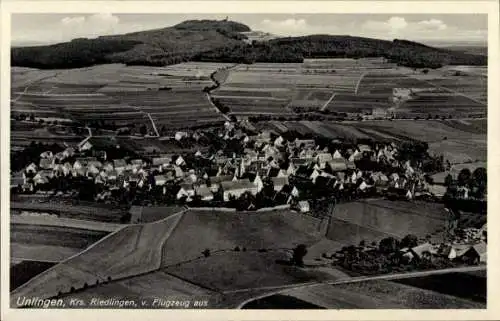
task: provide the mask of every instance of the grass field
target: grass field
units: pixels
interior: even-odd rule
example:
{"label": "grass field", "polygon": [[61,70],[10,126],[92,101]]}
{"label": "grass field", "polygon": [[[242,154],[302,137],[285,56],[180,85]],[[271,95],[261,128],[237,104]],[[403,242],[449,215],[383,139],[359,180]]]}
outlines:
{"label": "grass field", "polygon": [[[236,213],[232,212],[188,211],[183,216],[179,224],[165,244],[162,266],[165,266],[196,258],[201,256],[201,252],[208,248],[212,251],[233,249],[237,246],[241,248],[245,247],[249,250],[292,248],[301,243],[313,244],[320,239],[317,227],[317,223],[314,218],[309,219],[300,214],[289,211],[263,212]],[[187,238],[191,242],[185,242]]]}
{"label": "grass field", "polygon": [[[357,245],[361,240],[365,240],[368,244],[374,241],[378,242],[383,238],[389,236],[393,236],[401,238],[408,234],[414,234],[419,237],[425,238],[428,234],[439,240],[446,223],[447,215],[444,209],[443,205],[430,203],[380,200],[374,200],[370,201],[361,201],[336,205],[332,222],[327,233],[327,238],[345,245]],[[441,230],[439,233],[435,230]]]}
{"label": "grass field", "polygon": [[305,271],[294,267],[276,263],[277,260],[286,260],[288,256],[280,252],[269,252],[265,253],[251,252],[231,252],[233,253],[214,254],[207,258],[167,268],[165,270],[184,279],[188,279],[195,283],[216,290],[234,290],[272,286],[277,286],[325,280],[329,279],[329,275],[325,273]]}

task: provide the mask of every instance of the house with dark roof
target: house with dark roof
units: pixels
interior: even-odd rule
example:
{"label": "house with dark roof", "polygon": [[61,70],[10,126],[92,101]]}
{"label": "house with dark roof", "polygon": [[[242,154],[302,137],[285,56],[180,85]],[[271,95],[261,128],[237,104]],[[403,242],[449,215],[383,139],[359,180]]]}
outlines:
{"label": "house with dark roof", "polygon": [[191,199],[195,194],[195,189],[193,185],[191,184],[180,184],[180,187],[176,195],[176,198],[179,199],[186,197],[189,202]]}
{"label": "house with dark roof", "polygon": [[195,186],[195,195],[200,196],[201,200],[204,201],[209,201],[213,200],[214,196],[212,191],[211,190],[208,186],[203,184],[204,185]]}
{"label": "house with dark roof", "polygon": [[49,169],[53,168],[55,163],[54,158],[44,158],[40,159],[39,167],[43,169]]}
{"label": "house with dark roof", "polygon": [[125,160],[123,159],[115,159],[114,161],[113,159],[113,164],[116,171],[121,172],[125,170],[127,166],[127,164]]}

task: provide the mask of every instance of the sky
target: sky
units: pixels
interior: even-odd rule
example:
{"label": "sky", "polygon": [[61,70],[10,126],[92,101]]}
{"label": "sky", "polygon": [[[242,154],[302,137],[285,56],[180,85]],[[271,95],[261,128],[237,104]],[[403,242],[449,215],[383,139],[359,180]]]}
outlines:
{"label": "sky", "polygon": [[85,14],[12,14],[11,40],[13,45],[22,45],[56,43],[66,41],[79,37],[93,38],[101,35],[120,34],[131,32],[168,27],[189,19],[223,19],[228,16],[230,20],[236,21],[246,24],[253,30],[265,31],[282,36],[297,36],[311,34],[327,34],[360,36],[391,40],[396,38],[429,43],[442,43],[446,44],[470,42],[481,42],[486,44],[487,36],[487,15],[483,14],[340,14],[187,14],[115,14],[107,13]]}

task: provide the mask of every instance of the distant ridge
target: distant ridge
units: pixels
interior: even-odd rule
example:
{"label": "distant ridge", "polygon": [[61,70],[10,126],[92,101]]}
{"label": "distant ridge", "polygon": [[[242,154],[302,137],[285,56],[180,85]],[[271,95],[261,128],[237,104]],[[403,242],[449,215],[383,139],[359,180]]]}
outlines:
{"label": "distant ridge", "polygon": [[[12,47],[11,52],[11,65],[46,69],[77,68],[109,63],[123,63],[129,65],[142,65],[163,66],[191,60],[239,63],[270,62],[302,62],[304,58],[344,57],[349,58],[376,57],[384,57],[403,66],[418,68],[436,68],[449,64],[476,65],[487,65],[487,57],[463,52],[431,47],[420,43],[404,40],[390,41],[350,36],[314,35],[299,37],[266,38],[266,33],[252,33],[251,29],[242,23],[226,20],[187,20],[172,27],[110,36],[104,36],[93,39],[80,38],[68,42],[46,46]],[[261,41],[252,41],[247,35],[261,37]]]}

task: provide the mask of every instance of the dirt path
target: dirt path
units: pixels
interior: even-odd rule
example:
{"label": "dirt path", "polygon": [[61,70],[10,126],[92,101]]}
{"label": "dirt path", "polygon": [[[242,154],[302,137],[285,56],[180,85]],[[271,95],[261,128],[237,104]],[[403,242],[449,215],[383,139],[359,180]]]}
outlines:
{"label": "dirt path", "polygon": [[324,111],[328,105],[334,98],[336,95],[336,93],[333,93],[332,95],[325,103],[320,109],[320,111]]}
{"label": "dirt path", "polygon": [[[295,289],[318,286],[327,284],[328,285],[344,284],[364,282],[374,280],[393,280],[418,277],[421,277],[451,273],[460,273],[486,270],[486,265],[480,266],[472,266],[426,271],[418,271],[406,273],[401,273],[372,276],[352,277],[344,279],[324,282],[313,282],[279,287],[275,287],[276,290],[263,295],[256,296],[241,303],[238,307],[240,309],[249,302],[269,296],[276,295],[288,290]],[[258,288],[243,289],[232,291],[226,291],[223,293],[227,295],[234,293],[243,292],[251,290],[260,290],[258,289],[266,290],[271,288],[269,287],[256,287]]]}
{"label": "dirt path", "polygon": [[361,74],[360,78],[359,78],[355,88],[355,92],[353,92],[357,95],[359,87],[363,78],[368,74],[368,72],[364,72],[366,73]]}

